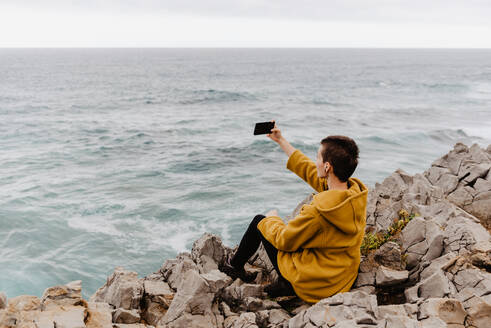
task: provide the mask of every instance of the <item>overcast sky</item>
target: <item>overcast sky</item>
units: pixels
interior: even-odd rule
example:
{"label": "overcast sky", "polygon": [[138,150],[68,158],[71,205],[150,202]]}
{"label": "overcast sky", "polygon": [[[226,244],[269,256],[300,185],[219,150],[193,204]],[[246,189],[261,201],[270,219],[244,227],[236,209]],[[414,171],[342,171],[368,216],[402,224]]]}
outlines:
{"label": "overcast sky", "polygon": [[273,0],[100,0],[0,0],[0,47],[438,47],[491,48],[491,0]]}

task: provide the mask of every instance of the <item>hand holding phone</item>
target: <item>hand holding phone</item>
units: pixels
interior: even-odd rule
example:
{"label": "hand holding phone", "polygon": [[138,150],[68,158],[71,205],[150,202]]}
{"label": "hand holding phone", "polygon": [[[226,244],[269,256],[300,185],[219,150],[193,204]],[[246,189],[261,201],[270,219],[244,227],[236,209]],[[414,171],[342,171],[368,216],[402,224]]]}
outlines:
{"label": "hand holding phone", "polygon": [[267,122],[262,122],[256,123],[254,131],[254,135],[267,134],[269,134],[273,132],[271,131],[274,127],[275,123],[274,124],[274,120]]}

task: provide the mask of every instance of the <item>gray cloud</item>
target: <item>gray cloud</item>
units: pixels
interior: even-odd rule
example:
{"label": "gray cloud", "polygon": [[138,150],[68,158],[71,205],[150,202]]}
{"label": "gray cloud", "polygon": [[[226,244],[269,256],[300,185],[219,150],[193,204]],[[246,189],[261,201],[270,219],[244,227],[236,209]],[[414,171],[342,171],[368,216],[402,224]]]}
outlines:
{"label": "gray cloud", "polygon": [[143,14],[152,13],[188,14],[200,16],[259,18],[345,22],[392,23],[396,22],[407,23],[418,23],[473,25],[485,25],[490,26],[491,8],[491,1],[487,0],[382,0],[252,0],[130,0],[115,1],[111,0],[100,1],[90,0],[69,2],[61,0],[3,0],[2,3],[34,10],[43,9],[53,9],[63,11],[79,11],[113,13]]}

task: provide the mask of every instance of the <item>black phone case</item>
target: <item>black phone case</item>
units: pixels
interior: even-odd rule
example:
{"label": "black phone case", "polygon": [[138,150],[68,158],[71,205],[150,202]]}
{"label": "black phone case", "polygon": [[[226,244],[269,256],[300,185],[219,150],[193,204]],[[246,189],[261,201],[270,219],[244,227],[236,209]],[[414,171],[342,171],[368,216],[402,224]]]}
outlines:
{"label": "black phone case", "polygon": [[275,123],[273,122],[260,122],[255,124],[254,135],[267,134],[271,133],[271,129],[273,129]]}

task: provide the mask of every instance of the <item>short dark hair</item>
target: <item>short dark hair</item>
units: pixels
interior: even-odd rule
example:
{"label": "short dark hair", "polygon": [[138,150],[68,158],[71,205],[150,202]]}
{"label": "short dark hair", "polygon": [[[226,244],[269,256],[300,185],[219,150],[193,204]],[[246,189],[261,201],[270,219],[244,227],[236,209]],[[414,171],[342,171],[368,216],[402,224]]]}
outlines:
{"label": "short dark hair", "polygon": [[323,162],[329,162],[333,167],[333,171],[340,181],[346,182],[348,179],[354,172],[358,164],[359,149],[354,140],[346,136],[337,135],[333,135],[322,139],[320,143],[324,146],[321,151]]}

